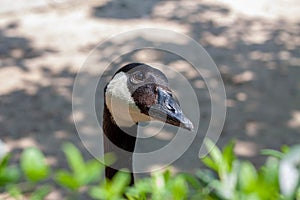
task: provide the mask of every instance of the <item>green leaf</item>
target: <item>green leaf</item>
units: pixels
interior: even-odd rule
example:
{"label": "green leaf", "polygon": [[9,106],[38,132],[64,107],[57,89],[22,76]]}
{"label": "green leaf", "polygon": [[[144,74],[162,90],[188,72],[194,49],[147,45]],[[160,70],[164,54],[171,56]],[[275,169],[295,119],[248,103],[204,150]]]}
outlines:
{"label": "green leaf", "polygon": [[74,145],[70,143],[67,143],[63,145],[63,150],[67,158],[68,164],[72,171],[73,171],[74,175],[74,176],[78,177],[79,180],[81,175],[82,177],[82,173],[85,169],[84,161],[82,156],[80,152]]}
{"label": "green leaf", "polygon": [[258,176],[255,168],[250,162],[242,162],[240,166],[240,168],[238,180],[238,186],[240,190],[246,193],[251,193],[257,186],[257,180]]}
{"label": "green leaf", "polygon": [[71,170],[71,174],[65,171],[61,171],[57,175],[57,181],[62,185],[72,190],[77,190],[82,186],[88,185],[90,183],[94,181],[99,180],[104,167],[103,166],[99,161],[95,160],[94,159],[89,161],[85,162],[80,151],[72,144],[71,143],[67,143],[63,145],[63,150],[66,156],[68,163],[69,166]]}
{"label": "green leaf", "polygon": [[189,185],[192,186],[193,189],[199,189],[201,187],[201,183],[200,182],[194,175],[185,173],[181,175],[185,177],[184,178]]}
{"label": "green leaf", "polygon": [[107,180],[100,185],[100,187],[98,186],[92,187],[88,192],[91,197],[95,199],[115,200],[117,200],[124,199],[122,198],[125,192],[126,187],[129,185],[130,181],[130,174],[126,172],[120,171],[112,178],[114,179],[110,180]]}
{"label": "green leaf", "polygon": [[125,190],[125,188],[129,185],[130,181],[130,174],[126,172],[119,171],[113,178],[111,183],[111,187],[114,194],[122,195]]}
{"label": "green leaf", "polygon": [[97,187],[95,186],[91,188],[88,193],[93,199],[104,199],[102,200],[106,199],[104,200],[108,199],[108,195],[106,190],[102,187],[97,186]]}
{"label": "green leaf", "polygon": [[212,171],[205,169],[202,170],[198,170],[196,173],[196,176],[203,182],[206,184],[208,184],[212,182],[218,178],[214,175]]}
{"label": "green leaf", "polygon": [[45,158],[41,151],[38,149],[33,147],[25,150],[23,152],[21,156],[21,168],[24,173],[26,177],[29,181],[38,182],[48,177],[49,171],[48,165],[46,163]]}
{"label": "green leaf", "polygon": [[269,157],[266,162],[265,164],[266,165],[262,167],[262,171],[265,183],[279,189],[279,160],[275,158],[271,157]]}
{"label": "green leaf", "polygon": [[9,154],[7,154],[3,157],[2,158],[0,162],[0,172],[5,169],[7,168],[9,160],[10,160],[11,155]]}
{"label": "green leaf", "polygon": [[151,178],[152,178],[152,189],[153,187],[152,195],[152,199],[155,200],[163,199],[166,191],[165,187],[166,187],[165,177],[164,176],[163,172],[157,172],[153,174]]}
{"label": "green leaf", "polygon": [[282,159],[285,154],[279,151],[274,150],[270,149],[264,149],[260,151],[261,155],[270,156],[280,159]]}
{"label": "green leaf", "polygon": [[219,167],[218,167],[217,163],[216,163],[209,157],[207,156],[201,159],[204,164],[209,168],[217,172],[219,171]]}
{"label": "green leaf", "polygon": [[82,172],[84,175],[80,181],[80,184],[84,185],[100,179],[102,173],[104,169],[104,167],[99,161],[95,160],[89,160],[85,165],[85,170]]}
{"label": "green leaf", "polygon": [[285,154],[289,153],[290,151],[290,147],[286,145],[284,145],[281,147],[281,151]]}
{"label": "green leaf", "polygon": [[20,171],[18,167],[14,166],[9,166],[11,167],[1,170],[0,175],[0,186],[3,186],[8,185],[8,184],[17,182],[20,178],[21,174],[20,176]]}
{"label": "green leaf", "polygon": [[259,197],[259,198],[264,200],[275,199],[279,199],[280,195],[278,179],[278,162],[277,158],[271,157],[269,157],[264,165],[259,169],[258,174],[257,187],[255,188],[255,192]]}
{"label": "green leaf", "polygon": [[174,200],[180,200],[185,199],[187,198],[188,190],[187,184],[184,178],[184,176],[176,176],[171,182],[171,186],[172,196]]}
{"label": "green leaf", "polygon": [[4,186],[10,184],[10,183],[14,183],[18,181],[20,177],[20,171],[18,167],[14,166],[8,166],[9,160],[11,156],[9,155],[11,154],[7,154],[1,159],[0,164],[0,186]]}
{"label": "green leaf", "polygon": [[236,158],[234,153],[234,149],[235,143],[234,141],[230,141],[223,149],[223,154],[222,152],[223,157],[222,155],[224,162],[225,162],[227,167],[226,171],[229,172],[232,170],[232,166],[234,161]]}
{"label": "green leaf", "polygon": [[142,178],[144,179],[137,180],[133,187],[131,187],[127,188],[126,195],[127,198],[142,200],[144,199],[146,200],[147,194],[150,194],[152,192],[152,188],[151,179],[149,178]]}
{"label": "green leaf", "polygon": [[223,163],[223,158],[222,153],[218,147],[209,139],[205,139],[205,144],[210,156],[213,161],[214,162],[218,165],[222,165]]}
{"label": "green leaf", "polygon": [[55,181],[64,187],[65,187],[71,190],[77,190],[80,186],[80,185],[77,180],[73,175],[66,171],[62,170],[61,170],[57,172],[55,176]]}

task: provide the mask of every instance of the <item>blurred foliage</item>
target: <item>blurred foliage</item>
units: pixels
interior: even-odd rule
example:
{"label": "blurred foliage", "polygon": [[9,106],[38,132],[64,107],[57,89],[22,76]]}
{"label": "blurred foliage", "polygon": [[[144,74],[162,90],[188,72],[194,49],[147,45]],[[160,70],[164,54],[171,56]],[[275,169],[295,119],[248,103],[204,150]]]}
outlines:
{"label": "blurred foliage", "polygon": [[180,173],[173,176],[169,170],[155,173],[150,177],[137,180],[134,186],[129,186],[130,180],[130,174],[121,171],[111,180],[107,180],[101,179],[104,171],[104,167],[99,161],[94,159],[87,161],[84,160],[80,152],[73,144],[67,143],[62,146],[68,163],[68,169],[51,170],[46,161],[44,154],[37,148],[29,148],[24,150],[21,156],[19,165],[9,165],[11,155],[8,154],[0,159],[0,192],[5,193],[16,199],[22,199],[39,200],[44,199],[55,186],[61,186],[69,191],[69,199],[76,199],[83,193],[93,199],[117,200],[121,199],[138,200],[142,200],[151,199],[155,200],[168,199],[176,200],[189,199],[196,200],[200,199],[209,200],[291,200],[300,200],[300,146],[288,147],[283,147],[282,151],[269,150],[263,150],[262,154],[267,156],[266,163],[257,170],[251,162],[238,160],[234,153],[234,142],[231,142],[221,150],[214,145],[209,139],[205,141],[207,149],[211,150],[208,156],[201,160],[208,167],[205,169],[201,169],[195,174]]}
{"label": "blurred foliage", "polygon": [[79,150],[73,145],[69,143],[67,143],[63,145],[63,150],[66,156],[71,171],[62,170],[58,170],[55,174],[55,181],[65,188],[75,191],[77,191],[82,187],[87,185],[92,182],[94,182],[100,179],[103,169],[103,165],[102,165],[96,160],[90,160],[86,162],[84,160]]}

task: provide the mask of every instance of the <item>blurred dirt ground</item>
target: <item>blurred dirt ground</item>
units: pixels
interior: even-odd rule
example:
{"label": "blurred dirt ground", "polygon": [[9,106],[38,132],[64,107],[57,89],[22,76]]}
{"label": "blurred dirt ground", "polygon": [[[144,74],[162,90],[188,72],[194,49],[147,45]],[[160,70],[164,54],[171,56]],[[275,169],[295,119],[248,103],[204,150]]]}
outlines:
{"label": "blurred dirt ground", "polygon": [[[82,65],[92,49],[101,41],[115,34],[137,28],[165,28],[189,35],[204,46],[217,65],[222,75],[226,89],[227,99],[227,116],[225,125],[218,145],[222,146],[232,139],[237,139],[236,152],[240,157],[250,159],[258,166],[264,161],[264,157],[258,156],[260,149],[265,148],[279,149],[283,145],[299,144],[300,138],[300,5],[298,0],[278,1],[265,0],[257,2],[243,0],[238,2],[229,0],[207,1],[138,1],[130,0],[70,1],[32,0],[25,3],[21,0],[12,1],[4,0],[0,4],[0,137],[15,154],[15,161],[23,148],[31,146],[39,146],[48,157],[48,162],[55,167],[65,166],[66,162],[60,148],[63,142],[70,141],[80,147],[87,158],[91,157],[81,144],[73,122],[71,98],[74,79],[77,71]],[[175,167],[186,168],[190,171],[199,166],[198,161],[186,159]],[[59,193],[52,193],[48,199],[60,199]],[[190,152],[198,153],[198,147],[191,147]]]}

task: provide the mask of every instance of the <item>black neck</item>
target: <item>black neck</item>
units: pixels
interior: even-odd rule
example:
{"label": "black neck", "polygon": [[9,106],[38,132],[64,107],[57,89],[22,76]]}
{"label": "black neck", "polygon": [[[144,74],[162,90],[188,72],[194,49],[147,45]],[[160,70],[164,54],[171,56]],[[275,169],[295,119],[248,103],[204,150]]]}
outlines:
{"label": "black neck", "polygon": [[119,171],[118,169],[124,168],[128,169],[131,176],[131,186],[134,182],[132,162],[132,153],[134,150],[136,140],[137,128],[137,124],[130,127],[121,127],[123,128],[118,127],[113,118],[105,103],[104,102],[103,121],[103,131],[106,137],[104,137],[104,153],[111,153],[109,152],[115,153],[116,158],[116,162],[109,167],[105,167],[105,174],[106,178],[110,179]]}

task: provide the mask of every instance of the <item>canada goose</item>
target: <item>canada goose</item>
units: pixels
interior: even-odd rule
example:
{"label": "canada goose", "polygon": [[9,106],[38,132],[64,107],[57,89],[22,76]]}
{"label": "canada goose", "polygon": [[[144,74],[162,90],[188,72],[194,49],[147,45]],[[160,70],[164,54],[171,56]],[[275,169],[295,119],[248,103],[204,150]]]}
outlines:
{"label": "canada goose", "polygon": [[[179,105],[173,97],[168,85],[168,81],[165,75],[159,70],[142,63],[131,63],[123,67],[116,72],[110,81],[105,87],[104,92],[103,131],[106,137],[104,137],[104,149],[105,153],[112,152],[117,152],[117,163],[121,164],[122,168],[127,168],[131,173],[131,185],[134,181],[132,170],[132,154],[135,146],[138,122],[147,121],[154,119],[165,122],[169,124],[191,130],[193,129],[193,124],[183,113]],[[110,179],[119,171],[111,167],[106,167],[105,172],[106,178]],[[116,147],[124,150],[127,154],[117,150]]]}

